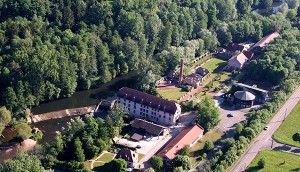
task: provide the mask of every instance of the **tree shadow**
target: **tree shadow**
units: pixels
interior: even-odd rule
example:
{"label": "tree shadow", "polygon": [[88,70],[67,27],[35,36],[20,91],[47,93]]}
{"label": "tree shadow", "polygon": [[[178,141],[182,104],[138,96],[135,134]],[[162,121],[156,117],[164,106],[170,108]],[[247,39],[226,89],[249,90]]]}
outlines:
{"label": "tree shadow", "polygon": [[289,146],[284,145],[282,146],[278,146],[273,149],[278,150],[289,151],[291,148]]}
{"label": "tree shadow", "polygon": [[300,171],[300,167],[297,168],[293,169],[289,170],[291,171]]}
{"label": "tree shadow", "polygon": [[296,153],[300,153],[300,149],[294,149],[296,150],[292,150],[291,152]]}
{"label": "tree shadow", "polygon": [[261,168],[258,166],[254,166],[256,167],[251,167],[245,170],[247,172],[256,172],[260,170]]}

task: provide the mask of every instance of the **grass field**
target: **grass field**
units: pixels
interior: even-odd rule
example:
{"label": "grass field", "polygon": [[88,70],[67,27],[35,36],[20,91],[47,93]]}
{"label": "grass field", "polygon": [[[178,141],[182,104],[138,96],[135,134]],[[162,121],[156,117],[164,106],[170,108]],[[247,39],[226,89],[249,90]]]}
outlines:
{"label": "grass field", "polygon": [[[260,152],[247,168],[246,172],[254,172],[258,171],[263,172],[272,172],[291,171],[300,171],[300,156],[295,154],[277,151],[271,150],[264,150]],[[265,159],[266,164],[264,168],[260,169],[257,164],[260,158],[261,158],[264,157]]]}
{"label": "grass field", "polygon": [[97,161],[110,162],[113,158],[113,154],[108,153],[104,153]]}
{"label": "grass field", "polygon": [[202,154],[203,154],[202,150],[204,146],[206,140],[212,140],[210,141],[215,142],[217,141],[222,137],[224,133],[221,131],[216,129],[212,129],[212,130],[208,132],[190,149],[191,156],[191,160],[192,166],[196,164],[196,162],[200,159]]}
{"label": "grass field", "polygon": [[84,164],[84,168],[88,170],[91,170],[91,162],[87,161],[86,161],[82,164]]}
{"label": "grass field", "polygon": [[195,68],[204,62],[211,58],[211,56],[206,56],[200,59],[196,62],[195,63],[191,63],[189,66],[184,68],[184,74],[186,75],[190,75]]}
{"label": "grass field", "polygon": [[94,162],[93,166],[94,164],[94,168],[95,167],[103,166],[105,163],[101,162]]}
{"label": "grass field", "polygon": [[138,157],[138,162],[140,162],[140,160],[146,155],[144,154],[140,154],[139,152]]}
{"label": "grass field", "polygon": [[208,69],[210,73],[217,73],[222,70],[223,66],[224,68],[227,63],[225,60],[220,59],[216,58],[212,58],[212,59],[203,65],[202,67]]}
{"label": "grass field", "polygon": [[181,88],[172,88],[170,89],[161,89],[157,90],[158,92],[163,98],[171,100],[177,100],[185,94],[186,92],[181,91]]}
{"label": "grass field", "polygon": [[299,102],[286,119],[281,125],[274,135],[274,139],[279,142],[290,145],[298,147],[300,147],[300,143],[299,142],[295,142],[292,138],[293,136],[296,132],[300,132],[300,127],[299,123],[300,117],[300,104]]}

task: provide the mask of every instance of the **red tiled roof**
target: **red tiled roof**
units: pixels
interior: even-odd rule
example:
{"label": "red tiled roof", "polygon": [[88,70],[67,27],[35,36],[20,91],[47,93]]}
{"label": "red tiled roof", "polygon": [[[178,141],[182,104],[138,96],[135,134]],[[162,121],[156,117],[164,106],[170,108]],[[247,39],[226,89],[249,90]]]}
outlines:
{"label": "red tiled roof", "polygon": [[235,52],[236,51],[240,51],[240,52],[244,50],[246,48],[243,46],[238,44],[232,43],[228,45],[226,49],[228,51]]}
{"label": "red tiled roof", "polygon": [[196,141],[199,137],[199,136],[203,134],[204,130],[201,126],[197,125],[193,125],[193,126],[188,127],[181,131],[165,148],[158,153],[158,156],[162,156],[161,157],[165,156],[169,159],[171,160],[175,157],[177,152],[183,148],[184,146],[188,146]]}
{"label": "red tiled roof", "polygon": [[271,42],[277,37],[281,35],[277,32],[275,32],[271,34],[264,37],[258,42],[253,46],[253,48],[256,47],[263,47],[270,43]]}
{"label": "red tiled roof", "polygon": [[167,112],[174,115],[177,110],[177,106],[175,102],[172,102],[155,96],[138,91],[130,88],[124,87],[118,91],[117,96],[134,102],[157,109],[161,110],[162,111]]}
{"label": "red tiled roof", "polygon": [[145,120],[139,119],[135,119],[132,125],[133,128],[142,129],[143,129],[150,133],[150,134],[159,135],[163,129],[166,129],[166,127],[153,123],[150,122]]}

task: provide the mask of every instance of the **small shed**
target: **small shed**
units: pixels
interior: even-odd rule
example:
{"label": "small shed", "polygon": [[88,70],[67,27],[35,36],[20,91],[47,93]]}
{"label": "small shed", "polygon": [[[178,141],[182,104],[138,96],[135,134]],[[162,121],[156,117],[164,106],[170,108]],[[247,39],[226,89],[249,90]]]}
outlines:
{"label": "small shed", "polygon": [[238,91],[234,93],[234,103],[239,106],[242,107],[246,107],[244,108],[251,107],[252,107],[254,103],[255,97],[256,96],[251,93],[247,91]]}

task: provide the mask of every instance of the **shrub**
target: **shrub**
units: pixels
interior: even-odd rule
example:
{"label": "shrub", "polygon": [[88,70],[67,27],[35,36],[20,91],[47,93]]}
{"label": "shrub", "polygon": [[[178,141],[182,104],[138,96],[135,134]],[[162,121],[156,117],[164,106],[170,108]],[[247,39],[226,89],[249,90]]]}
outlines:
{"label": "shrub", "polygon": [[204,151],[208,152],[214,149],[214,145],[212,141],[210,140],[206,140],[205,142],[204,149],[203,147]]}
{"label": "shrub", "polygon": [[151,156],[150,162],[153,168],[157,170],[160,170],[163,166],[163,159],[161,157],[157,156],[153,156],[152,158]]}
{"label": "shrub", "polygon": [[300,132],[296,132],[298,133],[295,133],[292,137],[294,141],[299,142],[300,142]]}
{"label": "shrub", "polygon": [[261,168],[264,168],[266,163],[264,158],[260,158],[258,162],[258,166]]}

